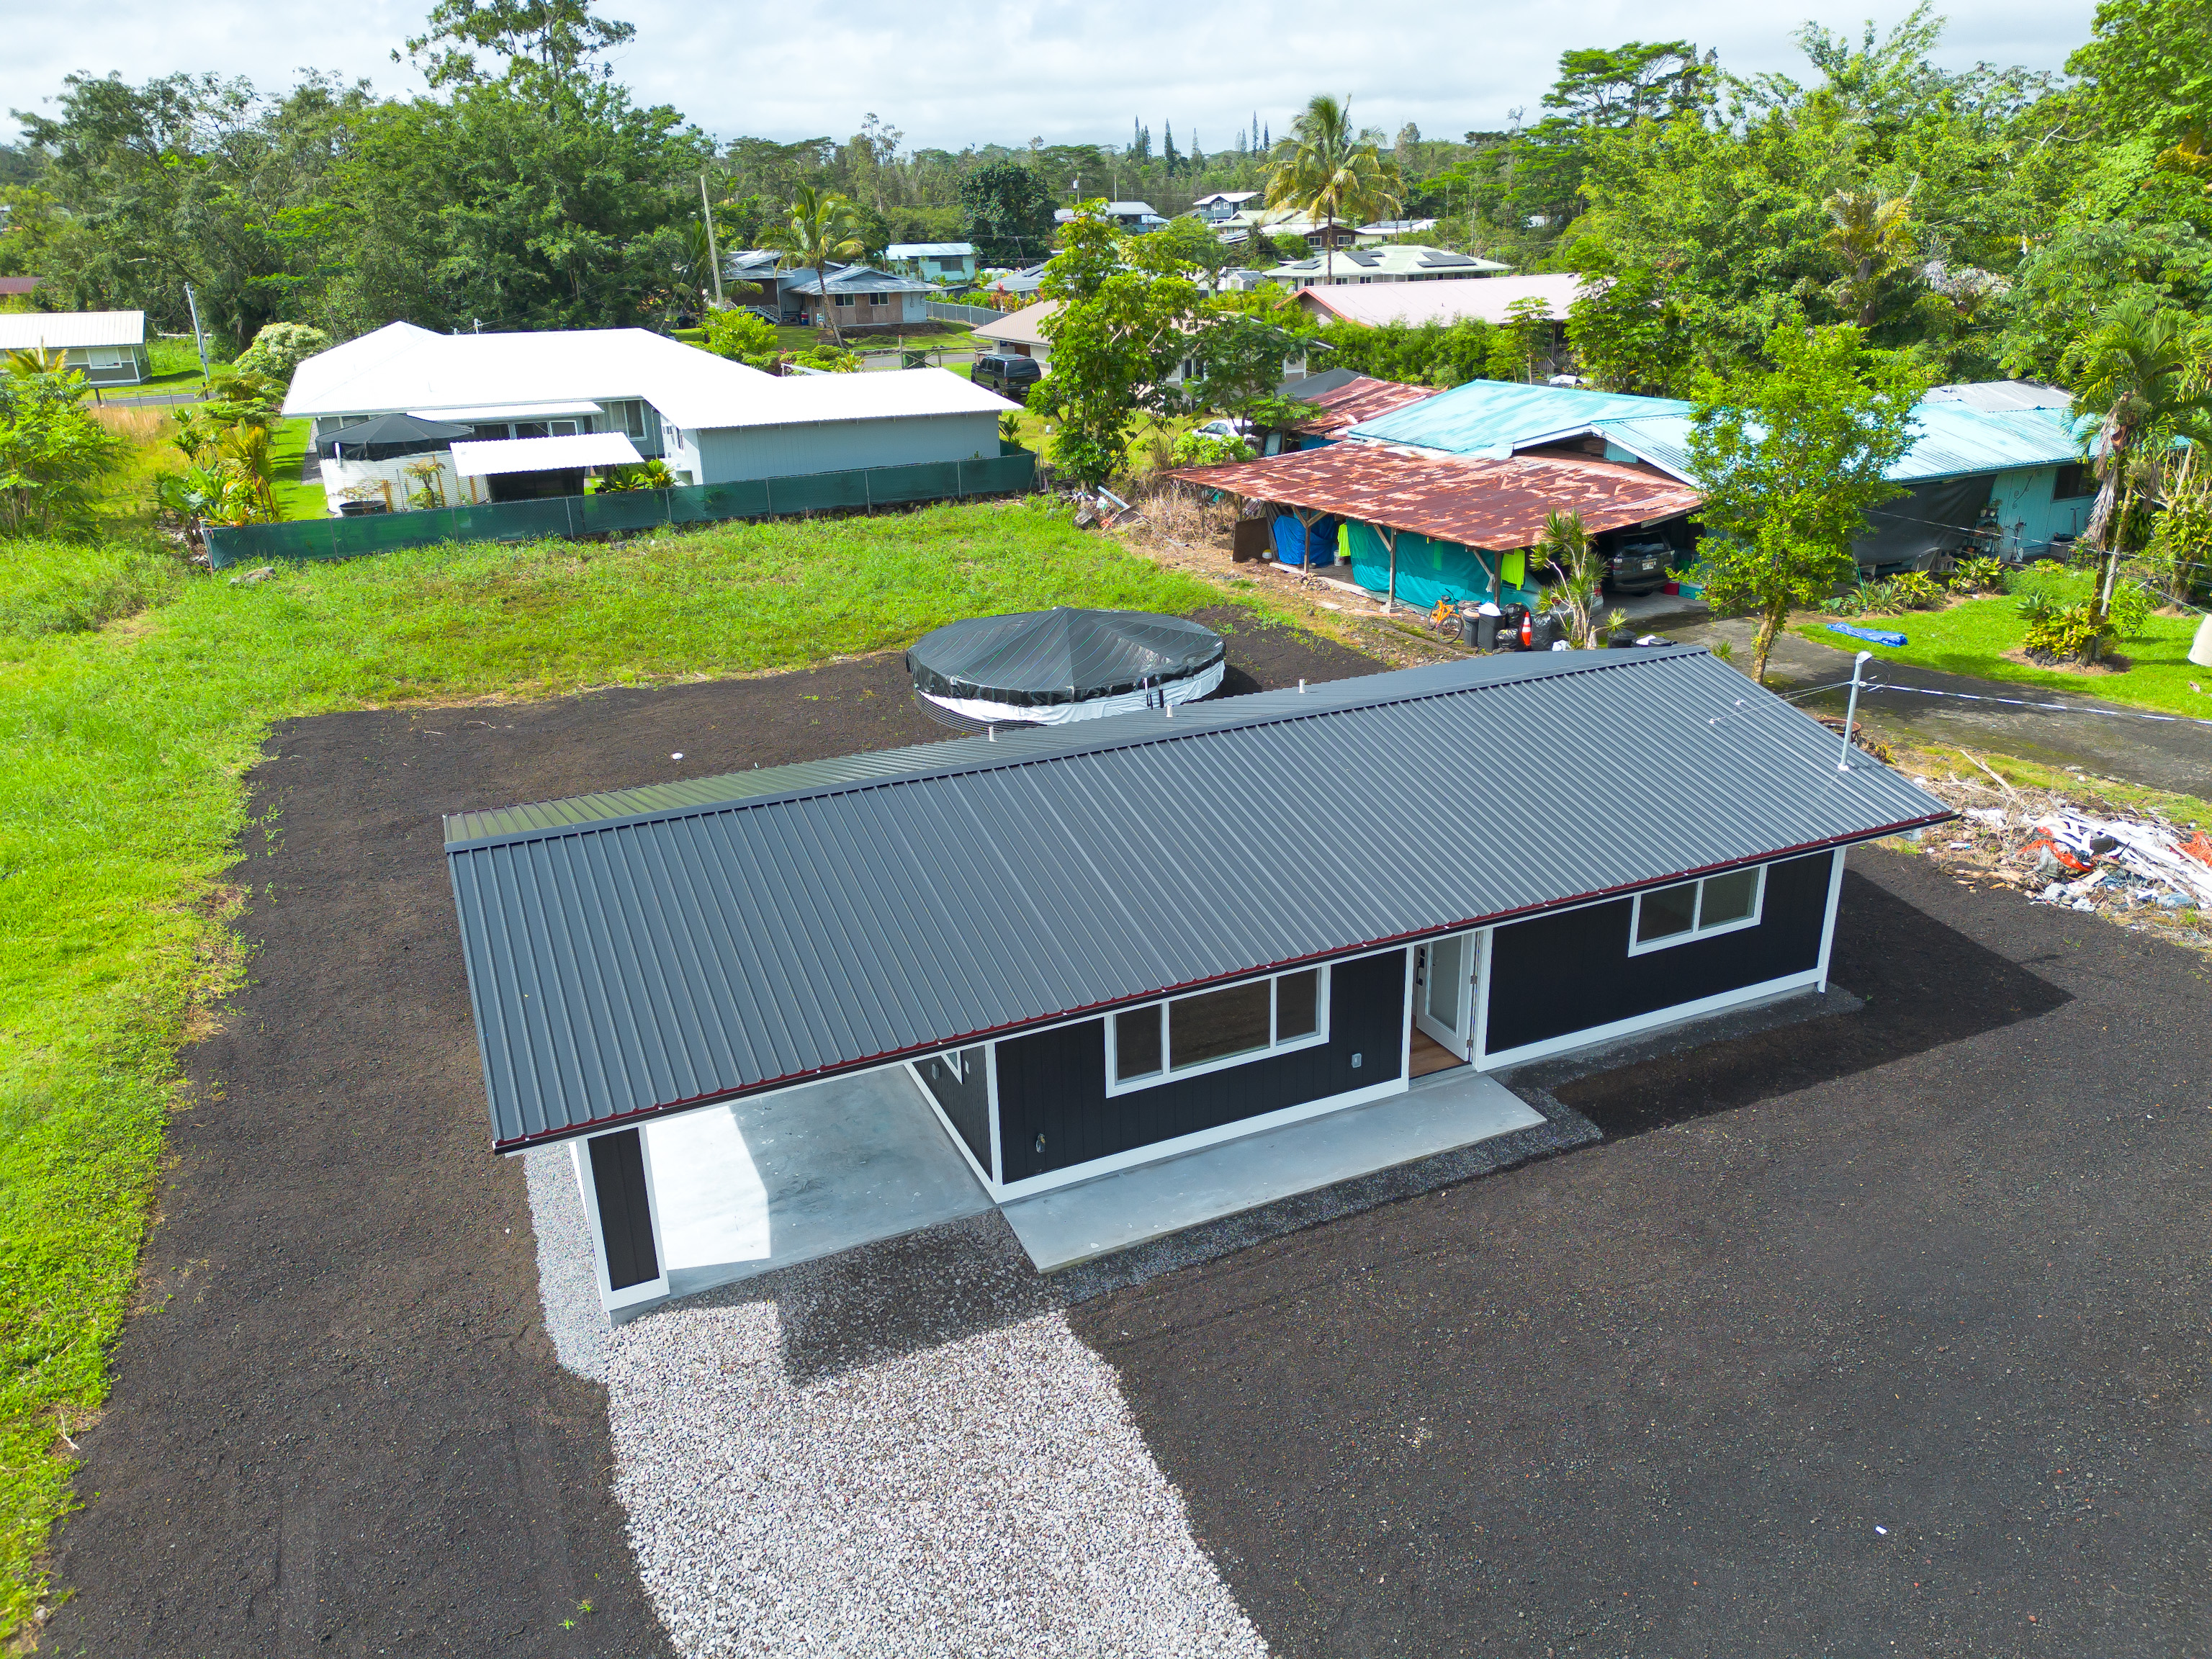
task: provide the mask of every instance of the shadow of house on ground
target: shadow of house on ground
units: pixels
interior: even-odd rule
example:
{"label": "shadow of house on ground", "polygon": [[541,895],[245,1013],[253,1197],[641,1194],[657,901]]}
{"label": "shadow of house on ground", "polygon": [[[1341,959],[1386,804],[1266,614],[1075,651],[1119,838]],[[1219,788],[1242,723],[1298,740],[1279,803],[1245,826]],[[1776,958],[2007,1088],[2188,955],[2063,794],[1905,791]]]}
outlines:
{"label": "shadow of house on ground", "polygon": [[1711,1042],[1551,1085],[1557,1100],[1592,1121],[1608,1140],[1633,1136],[1877,1068],[1952,1042],[2041,1017],[2071,1001],[2071,994],[1912,906],[1853,869],[1846,872],[1832,960],[1832,981],[1857,994],[1860,1009],[1840,1018],[1783,1025],[1728,1042]]}

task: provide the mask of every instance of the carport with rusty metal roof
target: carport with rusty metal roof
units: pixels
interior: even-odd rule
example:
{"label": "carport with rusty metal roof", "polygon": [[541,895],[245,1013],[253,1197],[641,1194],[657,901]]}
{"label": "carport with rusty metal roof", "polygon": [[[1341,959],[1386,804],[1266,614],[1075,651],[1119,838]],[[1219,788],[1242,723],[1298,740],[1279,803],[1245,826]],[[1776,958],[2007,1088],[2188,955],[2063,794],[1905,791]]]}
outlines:
{"label": "carport with rusty metal roof", "polygon": [[[1087,1192],[1090,1228],[1116,1205],[1112,1182],[1191,1153],[1232,1161],[1278,1131],[1308,1122],[1371,1123],[1374,1168],[1437,1149],[1356,1110],[1489,1083],[1491,1070],[1824,982],[1844,846],[1947,818],[1944,806],[1699,649],[1664,648],[1474,659],[1281,692],[449,818],[447,846],[497,1152],[569,1140],[595,1237],[602,1298],[632,1308],[670,1294],[666,1214],[644,1127],[775,1097],[794,1113],[835,1079],[905,1089],[990,1201],[1006,1206]],[[1350,857],[1322,871],[1256,855],[1274,844],[1346,848]],[[1352,1144],[1320,1176],[1359,1165]]]}
{"label": "carport with rusty metal roof", "polygon": [[1418,605],[1484,599],[1535,604],[1540,597],[1522,551],[1538,543],[1551,513],[1574,513],[1594,537],[1682,521],[1702,499],[1692,488],[1652,468],[1559,455],[1452,456],[1361,441],[1347,441],[1249,462],[1176,470],[1169,475],[1188,483],[1288,509],[1304,520],[1332,516],[1346,522],[1348,554],[1355,578],[1392,605],[1401,598]]}

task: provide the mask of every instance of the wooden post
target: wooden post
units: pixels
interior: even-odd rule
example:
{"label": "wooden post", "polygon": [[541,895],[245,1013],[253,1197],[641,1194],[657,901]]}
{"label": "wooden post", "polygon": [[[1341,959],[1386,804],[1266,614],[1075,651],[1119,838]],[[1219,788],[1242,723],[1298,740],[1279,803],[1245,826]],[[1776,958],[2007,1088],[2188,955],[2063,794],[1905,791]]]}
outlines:
{"label": "wooden post", "polygon": [[378,480],[387,512],[393,510],[391,481],[387,478]]}

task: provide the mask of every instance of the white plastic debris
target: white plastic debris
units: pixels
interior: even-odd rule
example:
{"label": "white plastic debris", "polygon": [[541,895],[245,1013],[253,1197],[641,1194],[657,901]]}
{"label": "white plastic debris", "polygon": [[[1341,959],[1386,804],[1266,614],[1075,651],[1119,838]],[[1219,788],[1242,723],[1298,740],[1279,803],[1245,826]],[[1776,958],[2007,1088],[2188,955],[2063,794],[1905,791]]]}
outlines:
{"label": "white plastic debris", "polygon": [[2000,807],[1966,809],[1964,816],[1972,820],[1995,828],[2002,828],[2008,819],[2005,809]]}
{"label": "white plastic debris", "polygon": [[676,761],[680,761],[684,758],[683,751],[672,752],[670,758]]}

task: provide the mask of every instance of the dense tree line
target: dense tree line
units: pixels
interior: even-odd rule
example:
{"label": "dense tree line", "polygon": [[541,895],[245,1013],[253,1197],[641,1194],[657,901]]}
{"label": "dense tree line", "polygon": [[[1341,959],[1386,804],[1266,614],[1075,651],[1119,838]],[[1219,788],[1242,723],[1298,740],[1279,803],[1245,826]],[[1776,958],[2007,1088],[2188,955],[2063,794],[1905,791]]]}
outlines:
{"label": "dense tree line", "polygon": [[[973,238],[992,264],[1030,264],[1054,247],[1053,209],[1084,198],[1142,198],[1171,216],[1213,190],[1265,190],[1283,147],[1257,113],[1208,149],[1194,128],[1135,122],[1126,143],[919,148],[873,113],[847,139],[714,141],[670,107],[637,106],[597,61],[631,32],[576,0],[438,0],[423,35],[405,44],[433,88],[415,100],[380,99],[367,83],[313,75],[275,97],[216,76],[178,74],[144,84],[72,76],[51,116],[19,114],[25,143],[0,149],[0,271],[39,271],[48,306],[141,305],[167,330],[185,326],[183,283],[193,283],[206,319],[234,345],[278,319],[349,335],[400,315],[434,328],[572,326],[656,320],[700,276],[702,173],[724,247],[757,245],[778,233],[804,190],[850,199],[855,237],[872,258],[893,241]],[[1851,322],[1873,346],[1913,349],[1943,374],[2057,374],[2101,308],[2132,291],[2200,313],[2212,283],[2212,0],[2106,0],[2066,76],[1933,65],[1940,25],[1924,7],[1886,36],[1800,32],[1810,73],[1741,77],[1687,40],[1569,51],[1535,119],[1443,141],[1407,125],[1383,143],[1402,216],[1440,220],[1421,235],[1527,269],[1583,271],[1600,293],[1572,321],[1584,368],[1608,385],[1684,392],[1699,374],[1758,363],[1778,325]]]}

